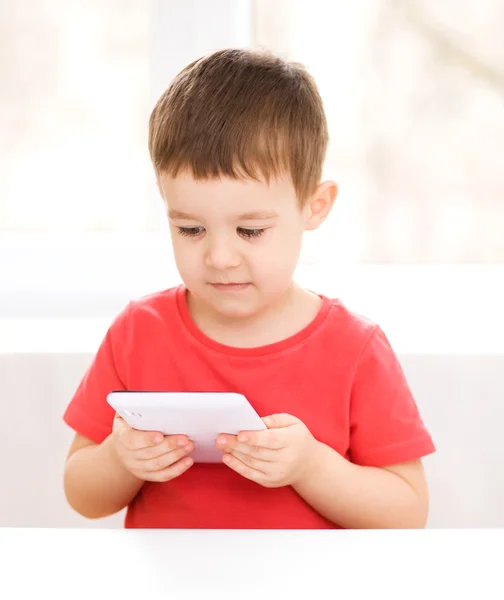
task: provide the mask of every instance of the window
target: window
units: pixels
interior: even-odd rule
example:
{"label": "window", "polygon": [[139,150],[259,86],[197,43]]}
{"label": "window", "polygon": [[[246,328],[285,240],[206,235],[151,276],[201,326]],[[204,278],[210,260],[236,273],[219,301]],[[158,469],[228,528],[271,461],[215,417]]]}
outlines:
{"label": "window", "polygon": [[504,19],[504,4],[499,0],[484,0],[432,2],[425,0],[364,0],[359,2],[286,0],[279,1],[255,0],[256,43],[305,63],[319,84],[329,121],[331,142],[326,165],[326,175],[340,182],[340,196],[321,236],[318,231],[309,242],[310,259],[317,263],[324,255],[340,262],[395,264],[402,263],[504,263],[504,49],[501,30]]}
{"label": "window", "polygon": [[[180,2],[129,0],[41,1],[29,4],[0,0],[0,33],[4,50],[0,60],[1,87],[0,194],[0,334],[9,348],[16,339],[20,348],[42,348],[59,326],[63,347],[80,342],[91,326],[74,321],[101,320],[89,342],[90,349],[98,341],[104,325],[131,298],[179,282],[171,254],[167,223],[147,151],[148,116],[156,100],[175,74],[190,61],[214,49],[229,46],[265,46],[305,63],[320,85],[332,136],[324,175],[337,180],[341,190],[333,213],[320,231],[307,233],[298,280],[318,291],[343,298],[353,308],[380,322],[393,340],[402,339],[406,348],[495,349],[498,307],[504,302],[497,283],[503,280],[502,269],[488,270],[479,264],[504,262],[504,78],[499,26],[504,20],[504,3],[492,0],[434,3],[423,0],[364,0],[357,2],[310,0],[187,0]],[[460,318],[475,305],[484,306],[487,326],[475,324],[462,343],[455,335]],[[434,289],[443,297],[443,305],[429,304],[428,318],[414,323],[408,314],[425,309]],[[479,272],[438,269],[439,263],[474,264]],[[412,269],[412,262],[431,266]]]}
{"label": "window", "polygon": [[0,66],[2,93],[0,162],[3,166],[0,181],[0,232],[61,234],[147,232],[156,229],[156,217],[153,200],[155,189],[153,174],[147,155],[147,124],[150,108],[150,19],[149,4],[140,0],[117,0],[110,2],[49,0],[27,3],[1,0],[0,33],[3,51]]}

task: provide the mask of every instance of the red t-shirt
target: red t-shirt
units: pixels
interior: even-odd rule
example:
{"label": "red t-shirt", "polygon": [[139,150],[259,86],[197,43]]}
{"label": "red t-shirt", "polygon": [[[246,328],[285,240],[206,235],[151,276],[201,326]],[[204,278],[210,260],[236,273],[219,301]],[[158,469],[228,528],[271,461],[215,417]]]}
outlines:
{"label": "red t-shirt", "polygon": [[[399,363],[382,330],[372,322],[351,312],[339,301],[324,297],[318,315],[304,330],[283,341],[258,348],[234,348],[212,341],[197,328],[187,308],[185,288],[180,286],[130,302],[112,323],[64,415],[65,423],[84,436],[100,444],[111,432],[114,412],[105,400],[109,392],[115,390],[164,391],[218,391],[243,393],[261,417],[277,413],[288,413],[302,420],[316,438],[357,465],[385,466],[422,457],[434,451],[433,442],[423,423]],[[338,527],[313,510],[290,486],[271,489],[247,480],[223,464],[194,464],[184,475],[165,483],[146,482],[127,510],[125,527],[158,528],[318,529]]]}

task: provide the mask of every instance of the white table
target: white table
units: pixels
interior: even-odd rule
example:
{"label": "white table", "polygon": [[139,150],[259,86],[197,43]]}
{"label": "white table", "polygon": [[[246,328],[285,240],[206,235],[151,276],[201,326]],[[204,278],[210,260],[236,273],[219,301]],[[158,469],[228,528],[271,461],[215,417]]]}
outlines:
{"label": "white table", "polygon": [[450,600],[461,594],[484,600],[504,598],[502,567],[504,560],[504,530],[346,531],[258,531],[126,530],[0,529],[0,598],[65,598],[69,600],[106,600],[188,599],[253,600],[302,598],[375,599],[395,599]]}

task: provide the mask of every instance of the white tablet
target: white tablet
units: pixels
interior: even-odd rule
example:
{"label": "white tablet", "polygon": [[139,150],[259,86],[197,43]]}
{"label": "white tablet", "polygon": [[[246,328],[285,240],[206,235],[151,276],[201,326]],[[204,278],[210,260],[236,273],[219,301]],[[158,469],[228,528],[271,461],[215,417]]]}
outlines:
{"label": "white tablet", "polygon": [[245,397],[237,393],[205,392],[183,392],[115,391],[108,394],[107,401],[128,424],[135,429],[145,431],[159,431],[166,435],[185,434],[194,442],[195,450],[189,455],[197,462],[212,463],[221,462],[223,453],[215,448],[215,440],[220,433],[237,434],[243,430],[253,431],[266,429],[264,423]]}

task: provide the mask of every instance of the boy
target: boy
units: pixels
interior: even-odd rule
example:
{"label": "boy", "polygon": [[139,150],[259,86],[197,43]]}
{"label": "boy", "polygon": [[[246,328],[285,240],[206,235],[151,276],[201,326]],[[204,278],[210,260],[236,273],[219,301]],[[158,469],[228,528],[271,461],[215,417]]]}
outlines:
{"label": "boy", "polygon": [[[210,54],[184,68],[159,100],[150,117],[149,150],[170,224],[175,260],[184,285],[131,301],[112,323],[63,417],[76,432],[66,463],[64,479],[66,497],[73,508],[89,518],[100,518],[128,507],[125,527],[202,528],[424,528],[428,511],[428,491],[420,458],[435,451],[399,364],[381,328],[348,310],[341,302],[302,289],[292,280],[304,231],[316,229],[328,215],[338,192],[334,181],[320,181],[328,138],[324,110],[315,84],[302,66],[284,61],[268,53],[231,49]],[[264,431],[219,436],[215,444],[223,453],[222,464],[194,464],[190,456],[193,446],[186,436],[134,431],[105,403],[110,390],[135,390],[240,392],[245,395],[268,426]]]}

